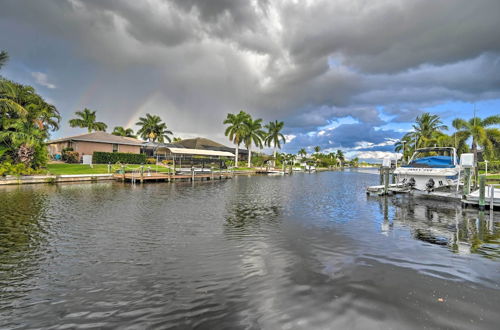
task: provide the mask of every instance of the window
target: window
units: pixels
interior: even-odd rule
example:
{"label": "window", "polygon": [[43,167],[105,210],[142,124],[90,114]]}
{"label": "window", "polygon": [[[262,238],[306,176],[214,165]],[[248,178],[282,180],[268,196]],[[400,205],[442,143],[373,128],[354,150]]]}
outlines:
{"label": "window", "polygon": [[113,152],[118,152],[119,150],[119,145],[117,144],[113,144]]}

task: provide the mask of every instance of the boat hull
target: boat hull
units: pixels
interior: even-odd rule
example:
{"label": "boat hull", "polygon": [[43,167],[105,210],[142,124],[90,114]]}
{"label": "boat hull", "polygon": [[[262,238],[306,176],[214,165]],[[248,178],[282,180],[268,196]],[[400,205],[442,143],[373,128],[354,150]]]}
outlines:
{"label": "boat hull", "polygon": [[424,191],[445,190],[454,187],[458,184],[459,176],[459,168],[422,168],[402,167],[397,169],[393,172],[397,177],[397,182],[410,186],[414,189]]}

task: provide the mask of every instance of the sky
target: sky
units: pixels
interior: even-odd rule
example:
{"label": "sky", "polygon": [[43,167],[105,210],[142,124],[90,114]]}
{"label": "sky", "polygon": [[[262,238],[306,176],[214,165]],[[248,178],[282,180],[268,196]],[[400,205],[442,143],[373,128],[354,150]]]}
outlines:
{"label": "sky", "polygon": [[482,117],[500,113],[500,0],[247,0],[48,0],[42,1],[0,0],[0,50],[7,50],[11,58],[0,72],[6,78],[34,86],[40,94],[57,107],[63,117],[62,128],[52,135],[58,137],[83,133],[83,129],[69,128],[68,121],[76,111],[86,108],[97,110],[98,120],[106,122],[110,131],[115,126],[133,127],[139,117],[148,113],[160,115],[177,137],[186,138],[202,136],[229,145],[222,122],[227,114],[243,110],[265,121],[284,120],[287,142],[282,151],[295,153],[302,147],[311,152],[316,145],[326,152],[341,149],[351,158],[379,159],[392,154],[394,142],[410,130],[415,117],[425,112],[437,113],[448,126],[455,117],[471,118],[474,110]]}

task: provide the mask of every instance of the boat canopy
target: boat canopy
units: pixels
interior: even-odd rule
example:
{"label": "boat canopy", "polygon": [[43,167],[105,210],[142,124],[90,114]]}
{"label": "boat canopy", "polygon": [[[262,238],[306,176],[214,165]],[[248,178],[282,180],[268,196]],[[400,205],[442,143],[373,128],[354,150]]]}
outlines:
{"label": "boat canopy", "polygon": [[224,151],[208,150],[200,149],[178,148],[170,147],[165,148],[172,154],[177,155],[184,155],[205,156],[213,156],[228,157],[232,157],[236,156],[233,153]]}
{"label": "boat canopy", "polygon": [[453,157],[449,156],[428,156],[430,157],[426,157],[415,159],[409,164],[402,167],[418,167],[439,168],[451,168],[455,167],[453,160]]}

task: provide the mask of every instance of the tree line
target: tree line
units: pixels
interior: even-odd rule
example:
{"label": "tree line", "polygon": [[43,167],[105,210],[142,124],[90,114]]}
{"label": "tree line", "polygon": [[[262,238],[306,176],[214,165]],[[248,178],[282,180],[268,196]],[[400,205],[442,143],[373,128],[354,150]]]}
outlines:
{"label": "tree line", "polygon": [[225,135],[236,145],[235,152],[235,167],[238,167],[239,146],[243,143],[248,152],[248,162],[247,166],[251,168],[252,147],[255,146],[261,149],[265,146],[269,147],[273,147],[273,162],[275,163],[277,156],[277,149],[281,149],[281,144],[287,143],[282,131],[284,127],[284,122],[275,120],[270,122],[266,125],[262,125],[262,119],[253,119],[252,116],[244,111],[241,111],[237,114],[233,114],[229,113],[223,123],[228,126],[225,131]]}
{"label": "tree line", "polygon": [[484,118],[475,117],[468,119],[457,118],[452,121],[452,126],[455,130],[451,135],[444,132],[449,130],[448,126],[444,125],[439,116],[434,114],[424,113],[417,117],[412,131],[404,135],[401,140],[395,144],[395,151],[403,153],[403,160],[408,161],[416,149],[428,147],[453,147],[457,149],[458,154],[473,152],[476,162],[479,148],[482,148],[484,160],[496,160],[500,159],[500,129],[491,126],[500,125],[500,115],[495,115]]}

